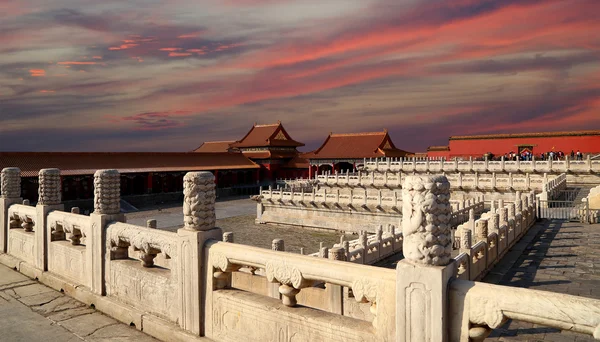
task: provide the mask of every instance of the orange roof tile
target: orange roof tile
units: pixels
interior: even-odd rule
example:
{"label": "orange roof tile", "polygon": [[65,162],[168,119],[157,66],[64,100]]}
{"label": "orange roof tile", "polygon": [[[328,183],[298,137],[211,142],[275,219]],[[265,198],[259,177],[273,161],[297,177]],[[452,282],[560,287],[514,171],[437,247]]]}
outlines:
{"label": "orange roof tile", "polygon": [[304,146],[304,144],[293,140],[283,127],[279,121],[277,124],[260,125],[254,124],[250,131],[239,141],[231,144],[231,147],[265,147],[269,146],[280,147],[297,147]]}
{"label": "orange roof tile", "polygon": [[260,167],[240,153],[222,153],[178,152],[173,153],[167,152],[0,152],[0,169],[7,167],[17,167],[21,169],[23,177],[33,177],[38,175],[40,168],[60,168],[62,175],[83,175],[92,174],[99,169],[116,169],[123,173],[154,172],[187,171],[252,169]]}
{"label": "orange roof tile", "polygon": [[321,147],[314,151],[304,154],[303,157],[310,159],[354,159],[380,157],[402,157],[409,153],[403,150],[397,149],[389,136],[387,129],[382,132],[354,133],[348,134],[330,134]]}
{"label": "orange roof tile", "polygon": [[448,140],[464,140],[487,139],[492,139],[515,138],[530,138],[549,137],[572,136],[600,135],[600,130],[585,130],[583,131],[573,131],[551,132],[526,133],[504,134],[475,135],[467,136],[451,136]]}
{"label": "orange roof tile", "polygon": [[228,152],[230,149],[230,145],[237,141],[208,141],[203,143],[203,144],[193,151],[194,152]]}

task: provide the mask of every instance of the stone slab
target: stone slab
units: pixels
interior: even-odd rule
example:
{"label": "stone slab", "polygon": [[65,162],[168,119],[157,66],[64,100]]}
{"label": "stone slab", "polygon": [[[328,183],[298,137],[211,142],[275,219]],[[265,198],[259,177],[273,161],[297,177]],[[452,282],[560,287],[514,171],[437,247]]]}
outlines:
{"label": "stone slab", "polygon": [[[531,229],[522,240],[528,244],[522,248],[512,250],[517,253],[510,258],[506,257],[484,278],[483,282],[562,293],[596,299],[600,299],[600,274],[598,270],[600,266],[600,223],[591,225],[557,220],[543,220]],[[502,327],[494,331],[486,341],[515,341],[519,340],[538,341],[594,341],[591,336],[514,321],[509,321]]]}
{"label": "stone slab", "polygon": [[45,304],[38,306],[32,307],[32,310],[39,313],[43,315],[47,315],[53,313],[67,310],[72,309],[85,307],[85,305],[69,297],[65,296],[60,296],[55,299]]}
{"label": "stone slab", "polygon": [[52,321],[59,322],[83,315],[90,314],[97,312],[97,311],[91,308],[85,306],[80,308],[70,309],[66,310],[57,312],[53,312],[45,316]]}
{"label": "stone slab", "polygon": [[142,334],[134,328],[121,324],[117,324],[115,325],[109,325],[104,327],[97,330],[92,334],[86,337],[86,341],[105,342],[111,341],[120,342],[145,342],[156,341],[156,340],[146,335]]}
{"label": "stone slab", "polygon": [[25,297],[22,297],[18,299],[21,303],[30,307],[43,305],[55,300],[60,297],[65,296],[57,291],[52,290],[52,292],[43,292],[38,294]]}
{"label": "stone slab", "polygon": [[96,312],[91,314],[87,315],[78,316],[61,322],[61,325],[78,336],[85,337],[94,333],[100,329],[110,325],[118,324],[115,320],[98,312]]}
{"label": "stone slab", "polygon": [[3,265],[0,265],[0,282],[5,290],[0,290],[0,341],[20,342],[41,341],[60,342],[83,341],[157,341],[151,337],[135,329],[106,316],[78,301],[61,293],[34,281]]}

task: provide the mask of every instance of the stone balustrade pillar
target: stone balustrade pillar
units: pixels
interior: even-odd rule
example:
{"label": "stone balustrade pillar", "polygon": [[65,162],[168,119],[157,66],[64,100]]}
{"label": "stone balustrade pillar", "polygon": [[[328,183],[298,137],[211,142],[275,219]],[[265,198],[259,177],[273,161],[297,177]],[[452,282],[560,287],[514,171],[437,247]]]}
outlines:
{"label": "stone balustrade pillar", "polygon": [[481,220],[476,221],[476,225],[477,241],[486,241],[487,243],[488,231],[488,222],[489,221],[480,219]]}
{"label": "stone balustrade pillar", "polygon": [[340,247],[334,247],[329,250],[328,258],[331,260],[346,261],[346,252],[344,248]]}
{"label": "stone balustrade pillar", "polygon": [[508,210],[506,207],[502,207],[498,209],[499,219],[500,223],[499,221],[500,226],[506,225],[507,227],[508,225]]}
{"label": "stone balustrade pillar", "polygon": [[507,207],[508,209],[508,218],[510,219],[514,219],[515,217],[516,212],[515,211],[515,203],[508,203]]}
{"label": "stone balustrade pillar", "polygon": [[438,341],[446,340],[448,329],[448,285],[456,270],[456,264],[451,260],[452,242],[450,227],[450,184],[445,176],[410,176],[405,179],[403,186],[402,214],[403,250],[405,258],[397,263],[396,299],[396,341],[419,341],[423,340]]}
{"label": "stone balustrade pillar", "polygon": [[226,232],[224,233],[223,234],[223,242],[232,243],[234,243],[234,233],[232,232]]}
{"label": "stone balustrade pillar", "polygon": [[272,244],[271,249],[275,251],[285,251],[284,240],[282,239],[274,239],[273,241],[272,239]]}
{"label": "stone balustrade pillar", "polygon": [[488,220],[488,224],[489,232],[492,233],[498,233],[499,227],[499,214],[496,213],[492,213],[490,219]]}
{"label": "stone balustrade pillar", "polygon": [[0,252],[5,253],[7,252],[8,242],[8,229],[10,229],[9,225],[8,210],[11,205],[15,204],[22,203],[23,199],[21,197],[21,170],[18,168],[13,168],[11,167],[2,169],[0,179],[1,184],[0,203]]}
{"label": "stone balustrade pillar", "polygon": [[[200,334],[202,318],[202,294],[208,289],[226,287],[230,281],[230,270],[222,270],[212,267],[207,270],[213,274],[205,283],[203,271],[207,264],[204,251],[205,246],[210,239],[215,242],[223,240],[223,231],[215,226],[216,217],[215,212],[216,191],[215,186],[215,176],[210,172],[204,171],[202,172],[189,172],[184,177],[183,191],[184,195],[183,206],[183,228],[178,229],[177,234],[179,239],[178,254],[178,280],[180,284],[191,284],[191,286],[179,286],[180,292],[178,297],[180,301],[180,316],[179,323],[182,328],[196,334]],[[269,189],[272,197],[272,188]]]}
{"label": "stone balustrade pillar", "polygon": [[472,231],[469,229],[463,229],[461,238],[460,247],[460,253],[466,253],[470,255],[470,251],[472,247]]}
{"label": "stone balustrade pillar", "polygon": [[47,218],[48,214],[53,210],[64,211],[64,205],[61,204],[61,188],[60,169],[43,169],[39,171],[38,177],[38,201],[36,206],[35,235],[35,247],[34,256],[36,268],[44,271],[48,271],[48,249],[51,238],[52,230],[48,229]]}
{"label": "stone balustrade pillar", "polygon": [[86,252],[86,266],[91,268],[87,273],[92,292],[101,295],[105,295],[105,275],[109,273],[105,257],[107,248],[113,249],[113,246],[105,246],[106,242],[106,231],[108,224],[116,221],[125,222],[125,217],[120,211],[120,173],[116,170],[97,170],[94,175],[94,211],[90,214],[91,226],[91,236],[87,236],[88,242],[91,246],[91,251]]}

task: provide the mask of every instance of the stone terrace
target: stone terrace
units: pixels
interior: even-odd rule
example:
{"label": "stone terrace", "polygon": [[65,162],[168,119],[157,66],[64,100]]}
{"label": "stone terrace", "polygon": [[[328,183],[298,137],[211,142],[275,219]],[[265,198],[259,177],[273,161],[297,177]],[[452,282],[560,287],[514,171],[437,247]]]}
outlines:
{"label": "stone terrace", "polygon": [[1,334],[0,341],[107,341],[122,341],[151,342],[157,340],[135,329],[117,321],[73,299],[66,295],[41,284],[3,265],[0,265],[0,328]]}
{"label": "stone terrace", "polygon": [[[517,245],[514,249],[514,255],[507,255],[503,260],[483,281],[504,285],[556,292],[585,297],[600,299],[600,224],[587,225],[578,223],[545,220],[531,229],[527,237],[523,239],[521,248]],[[560,330],[543,327],[528,323],[508,321],[502,328],[495,330],[488,340],[504,341],[513,340],[544,341],[593,341],[592,337]]]}

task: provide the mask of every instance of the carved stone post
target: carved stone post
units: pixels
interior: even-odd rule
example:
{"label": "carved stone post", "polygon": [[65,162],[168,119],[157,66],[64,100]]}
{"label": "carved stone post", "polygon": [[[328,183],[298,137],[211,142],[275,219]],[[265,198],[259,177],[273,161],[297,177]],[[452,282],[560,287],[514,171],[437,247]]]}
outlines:
{"label": "carved stone post", "polygon": [[232,232],[227,232],[223,233],[223,242],[234,243],[234,233]]}
{"label": "carved stone post", "polygon": [[206,172],[189,172],[184,177],[183,191],[184,195],[183,208],[183,215],[184,227],[178,230],[179,244],[178,273],[180,293],[178,297],[180,301],[180,316],[179,323],[180,327],[193,333],[202,335],[203,322],[205,318],[201,316],[203,311],[202,294],[214,287],[225,285],[229,282],[229,270],[218,270],[211,266],[204,268],[210,261],[205,260],[204,248],[207,242],[215,243],[223,238],[222,229],[215,227],[215,202],[216,198],[215,185],[215,178],[213,173]]}
{"label": "carved stone post", "polygon": [[38,186],[38,192],[39,196],[36,208],[35,252],[35,265],[39,270],[48,271],[48,250],[52,232],[47,226],[47,217],[50,211],[56,210],[60,211],[64,211],[64,205],[61,204],[61,190],[60,169],[43,169],[39,171]]}
{"label": "carved stone post", "polygon": [[0,252],[5,253],[7,252],[8,242],[8,231],[9,227],[8,218],[8,209],[11,205],[20,203],[23,201],[21,197],[21,170],[18,168],[4,168],[1,172],[0,216]]}
{"label": "carved stone post", "polygon": [[499,225],[499,215],[496,213],[492,213],[488,223],[489,232],[494,233],[498,233]]}
{"label": "carved stone post", "polygon": [[112,246],[106,246],[106,230],[109,223],[116,221],[125,222],[125,217],[120,212],[120,175],[117,170],[98,170],[94,175],[94,212],[89,216],[92,223],[91,230],[91,237],[88,237],[88,241],[91,245],[91,250],[86,251],[86,266],[91,268],[87,274],[92,292],[101,295],[105,295],[105,280],[110,271],[110,255],[106,253],[107,247],[112,249]]}
{"label": "carved stone post", "polygon": [[472,231],[469,229],[464,229],[462,232],[460,247],[460,253],[465,253],[470,255],[470,250],[472,247]]}
{"label": "carved stone post", "polygon": [[274,239],[272,242],[272,250],[277,251],[285,251],[284,240],[282,239]]}
{"label": "carved stone post", "polygon": [[486,241],[487,243],[488,231],[488,222],[489,221],[480,219],[481,220],[476,221],[476,225],[477,241]]}
{"label": "carved stone post", "polygon": [[[328,290],[329,298],[329,305],[332,313],[343,314],[343,287],[335,284],[327,283],[326,286]],[[334,247],[329,250],[328,258],[331,260],[346,261],[346,252],[348,251],[343,248],[338,247]]]}
{"label": "carved stone post", "polygon": [[402,222],[404,259],[397,263],[396,308],[396,341],[447,341],[448,328],[448,284],[456,271],[456,264],[451,260],[452,244],[450,226],[450,184],[445,176],[408,176],[403,185],[403,215]]}

